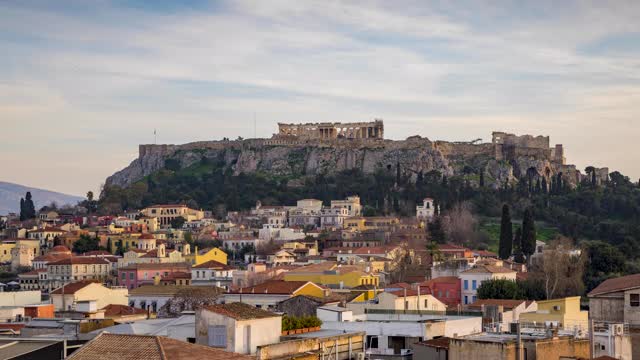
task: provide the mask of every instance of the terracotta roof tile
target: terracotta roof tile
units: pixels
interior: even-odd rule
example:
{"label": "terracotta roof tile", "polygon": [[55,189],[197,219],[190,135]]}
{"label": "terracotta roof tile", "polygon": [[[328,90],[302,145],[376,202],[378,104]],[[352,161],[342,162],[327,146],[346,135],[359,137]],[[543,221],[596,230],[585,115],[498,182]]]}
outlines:
{"label": "terracotta roof tile", "polygon": [[210,305],[205,307],[206,310],[213,312],[239,320],[261,319],[262,318],[277,317],[282,316],[272,312],[254,307],[244,303],[234,302],[234,303]]}
{"label": "terracotta roof tile", "polygon": [[51,294],[74,294],[78,291],[90,285],[95,283],[100,284],[100,282],[96,280],[84,280],[72,283],[71,283],[57,289],[51,292]]}
{"label": "terracotta roof tile", "polygon": [[472,304],[468,305],[468,307],[473,308],[481,308],[482,305],[489,306],[502,306],[506,309],[512,309],[518,306],[527,300],[498,299],[479,299]]}
{"label": "terracotta roof tile", "polygon": [[157,336],[111,334],[104,332],[70,355],[68,359],[77,360],[148,360],[175,359],[179,360],[190,359],[245,360],[252,359],[252,357],[205,346],[185,342],[169,338]]}
{"label": "terracotta roof tile", "polygon": [[640,274],[634,274],[630,275],[608,279],[601,283],[594,289],[587,296],[592,296],[625,290],[640,287]]}
{"label": "terracotta roof tile", "polygon": [[488,265],[477,265],[470,269],[466,270],[462,272],[463,274],[468,273],[516,273],[516,271],[506,268],[500,266]]}
{"label": "terracotta roof tile", "polygon": [[147,312],[146,310],[128,306],[115,304],[111,304],[103,308],[105,316],[110,317],[120,316],[135,315],[146,314]]}
{"label": "terracotta roof tile", "polygon": [[274,280],[270,280],[260,284],[250,287],[243,288],[233,293],[238,293],[249,294],[253,293],[260,294],[268,293],[269,294],[283,294],[292,295],[300,288],[310,282],[304,281],[290,281]]}
{"label": "terracotta roof tile", "polygon": [[190,266],[190,264],[182,262],[180,263],[137,263],[131,264],[125,267],[119,268],[119,270],[123,270],[152,269],[188,269]]}
{"label": "terracotta roof tile", "polygon": [[205,269],[228,270],[232,270],[235,268],[234,267],[218,262],[214,260],[211,260],[195,266],[192,267],[195,269]]}
{"label": "terracotta roof tile", "polygon": [[46,266],[57,265],[65,265],[88,264],[110,264],[109,260],[99,257],[72,257],[64,259],[53,262],[49,262]]}

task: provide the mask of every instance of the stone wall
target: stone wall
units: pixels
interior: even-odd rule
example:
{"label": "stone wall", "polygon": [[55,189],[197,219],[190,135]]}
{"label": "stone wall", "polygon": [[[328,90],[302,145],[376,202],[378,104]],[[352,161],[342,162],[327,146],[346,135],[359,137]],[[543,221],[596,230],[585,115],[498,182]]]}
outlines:
{"label": "stone wall", "polygon": [[518,147],[534,148],[545,149],[549,149],[550,145],[549,136],[540,136],[522,135],[520,136],[513,134],[502,132],[492,132],[492,144],[499,144],[510,145]]}

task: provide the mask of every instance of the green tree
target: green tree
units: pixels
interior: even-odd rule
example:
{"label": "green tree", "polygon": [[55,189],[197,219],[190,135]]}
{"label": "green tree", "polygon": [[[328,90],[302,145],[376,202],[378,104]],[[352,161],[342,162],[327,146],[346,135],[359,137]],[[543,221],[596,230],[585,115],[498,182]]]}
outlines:
{"label": "green tree", "polygon": [[34,203],[32,199],[32,196],[30,192],[26,192],[26,195],[24,199],[21,198],[20,205],[20,217],[21,221],[32,219],[36,218],[36,212]]}
{"label": "green tree", "polygon": [[521,248],[523,253],[528,257],[534,253],[536,244],[536,233],[535,224],[531,208],[527,208],[524,213],[523,217],[522,230]]}
{"label": "green tree", "polygon": [[80,254],[91,251],[100,250],[100,240],[96,237],[91,237],[88,235],[82,234],[84,235],[80,235],[79,239],[74,242],[73,247],[73,251]]}
{"label": "green tree", "polygon": [[481,187],[481,188],[485,186],[484,172],[483,168],[481,171],[480,169],[479,180],[479,187]]}
{"label": "green tree", "polygon": [[517,227],[513,241],[513,248],[514,260],[519,263],[523,263],[525,262],[524,255],[522,251],[522,232],[520,227]]}
{"label": "green tree", "polygon": [[440,244],[446,243],[446,237],[440,216],[435,216],[432,221],[428,223],[427,227],[431,241]]}
{"label": "green tree", "polygon": [[516,282],[511,280],[501,279],[493,279],[489,280],[483,281],[477,290],[478,298],[481,299],[516,299],[518,295],[518,286]]}
{"label": "green tree", "polygon": [[513,232],[511,219],[509,206],[505,203],[502,208],[502,214],[500,231],[499,250],[499,257],[502,259],[506,259],[510,257],[512,252]]}
{"label": "green tree", "polygon": [[184,224],[186,221],[185,217],[179,216],[171,220],[171,227],[174,229],[181,229]]}

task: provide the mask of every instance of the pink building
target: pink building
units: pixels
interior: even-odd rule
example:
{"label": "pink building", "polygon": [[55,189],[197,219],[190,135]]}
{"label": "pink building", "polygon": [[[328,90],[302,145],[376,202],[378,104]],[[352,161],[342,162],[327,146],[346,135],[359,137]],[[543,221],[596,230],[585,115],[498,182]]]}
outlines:
{"label": "pink building", "polygon": [[173,273],[181,273],[190,272],[190,266],[186,263],[137,263],[118,269],[118,284],[121,286],[125,286],[130,289],[136,288],[142,285],[154,284],[154,277],[160,276],[161,278]]}
{"label": "pink building", "polygon": [[419,284],[421,294],[430,294],[442,302],[446,304],[449,309],[457,307],[461,302],[461,283],[459,277],[447,276],[445,277],[441,277],[429,280]]}

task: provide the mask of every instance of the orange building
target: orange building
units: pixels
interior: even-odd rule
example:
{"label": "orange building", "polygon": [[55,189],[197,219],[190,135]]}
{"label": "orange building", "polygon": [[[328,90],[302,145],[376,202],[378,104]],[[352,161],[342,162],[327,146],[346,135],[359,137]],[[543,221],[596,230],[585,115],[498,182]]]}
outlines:
{"label": "orange building", "polygon": [[39,305],[29,305],[24,307],[24,311],[25,317],[36,318],[54,318],[54,304],[41,304]]}

